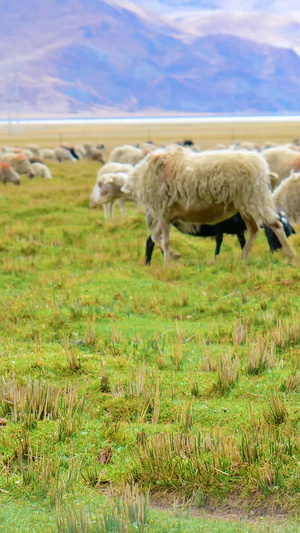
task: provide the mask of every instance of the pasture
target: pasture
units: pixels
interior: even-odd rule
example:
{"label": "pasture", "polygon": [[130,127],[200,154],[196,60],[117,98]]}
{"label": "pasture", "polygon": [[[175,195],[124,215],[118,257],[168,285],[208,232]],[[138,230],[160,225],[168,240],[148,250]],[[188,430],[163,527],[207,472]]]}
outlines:
{"label": "pasture", "polygon": [[[11,532],[182,532],[299,532],[300,463],[299,368],[300,361],[299,286],[300,227],[290,240],[298,256],[296,266],[289,266],[282,252],[271,254],[262,231],[246,264],[241,262],[237,238],[225,235],[220,257],[215,261],[213,240],[184,236],[172,228],[170,246],[181,254],[180,260],[164,268],[159,250],[155,250],[151,267],[144,267],[144,243],[148,235],[143,212],[128,203],[126,220],[117,216],[113,223],[104,223],[102,210],[89,210],[88,201],[100,163],[81,161],[77,163],[50,164],[53,180],[23,178],[21,187],[0,185],[0,288],[1,292],[0,355],[0,531]],[[87,133],[87,140],[102,139],[109,149],[121,142],[139,140],[137,131],[114,141],[112,128],[107,129],[103,138],[95,131]],[[46,145],[53,136],[52,130],[30,139]],[[166,141],[181,139],[184,131],[179,127],[176,133],[169,131]],[[215,134],[216,142],[225,141]]]}

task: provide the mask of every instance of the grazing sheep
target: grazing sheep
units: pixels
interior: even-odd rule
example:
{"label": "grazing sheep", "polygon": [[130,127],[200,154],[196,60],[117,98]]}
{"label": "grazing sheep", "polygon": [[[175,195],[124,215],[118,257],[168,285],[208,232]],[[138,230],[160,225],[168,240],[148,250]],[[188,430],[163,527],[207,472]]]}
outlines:
{"label": "grazing sheep", "polygon": [[40,156],[40,149],[38,145],[36,144],[29,144],[25,147],[28,149],[32,152],[34,156],[39,158]]}
{"label": "grazing sheep", "polygon": [[283,210],[286,214],[289,219],[296,224],[300,222],[300,172],[296,173],[291,173],[291,175],[280,183],[273,193],[273,199],[275,204],[277,208]]}
{"label": "grazing sheep", "polygon": [[34,153],[30,150],[26,148],[24,149],[23,149],[21,153],[25,156],[25,158],[29,160],[34,157]]}
{"label": "grazing sheep", "polygon": [[157,148],[153,142],[149,141],[147,142],[145,142],[137,143],[135,147],[145,151],[147,154],[151,152],[156,150]]}
{"label": "grazing sheep", "polygon": [[278,221],[278,217],[269,187],[269,170],[265,161],[258,153],[250,151],[209,151],[191,155],[180,149],[172,153],[154,152],[138,164],[130,174],[122,190],[136,199],[146,207],[157,222],[150,238],[156,243],[162,242],[165,263],[169,261],[169,225],[179,220],[184,222],[217,224],[239,212],[244,220],[249,233],[249,238],[243,250],[242,258],[246,259],[252,247],[259,230],[260,223],[264,223],[272,229],[277,236],[287,256],[291,260],[295,257],[295,253],[287,241],[282,224]]}
{"label": "grazing sheep", "polygon": [[74,147],[62,146],[60,147],[68,151],[69,151],[69,152],[73,158],[77,160],[81,159],[81,156],[76,152]]}
{"label": "grazing sheep", "polygon": [[86,157],[88,161],[93,161],[93,160],[101,162],[103,164],[105,164],[103,150],[103,148],[96,148],[94,147],[90,144],[87,143],[83,145],[86,153]]}
{"label": "grazing sheep", "polygon": [[16,185],[20,185],[21,181],[20,175],[18,174],[10,164],[4,162],[0,162],[0,182],[1,180],[4,184],[11,183],[12,183]]}
{"label": "grazing sheep", "polygon": [[[264,227],[265,235],[266,235],[269,245],[271,252],[273,252],[277,250],[282,248],[281,244],[276,236],[269,227],[265,226]],[[296,233],[294,229],[291,225],[284,211],[279,211],[279,219],[282,224],[287,238],[291,235]]]}
{"label": "grazing sheep", "polygon": [[87,155],[86,150],[83,145],[77,144],[74,147],[74,149],[79,158],[82,159],[86,157]]}
{"label": "grazing sheep", "polygon": [[275,172],[279,178],[279,182],[290,175],[291,171],[300,171],[300,156],[299,152],[283,146],[279,146],[277,147],[271,148],[264,150],[261,152],[268,164],[271,172]]}
{"label": "grazing sheep", "polygon": [[110,154],[109,161],[112,162],[119,162],[119,163],[135,165],[141,161],[146,155],[152,151],[150,148],[145,149],[137,148],[133,146],[129,145],[117,146],[119,147],[114,148]]}
{"label": "grazing sheep", "polygon": [[40,177],[50,179],[52,178],[51,172],[50,170],[44,163],[40,162],[33,162],[32,165],[33,171],[34,169],[35,175],[36,177]]}
{"label": "grazing sheep", "polygon": [[[121,187],[125,184],[124,179],[119,182],[118,177],[119,173],[129,172],[134,168],[130,165],[125,165],[118,163],[107,163],[98,171],[96,183],[91,194],[89,204],[90,208],[94,208],[99,205],[103,205],[105,221],[112,218],[113,204],[118,198],[120,201],[119,203],[122,216],[125,216],[125,202],[123,199],[124,195],[121,191]],[[116,178],[112,180],[112,176],[116,176]]]}
{"label": "grazing sheep", "polygon": [[42,159],[47,159],[55,161],[57,161],[56,158],[55,154],[54,149],[45,148],[40,150],[40,155]]}
{"label": "grazing sheep", "polygon": [[1,156],[2,161],[10,164],[18,174],[27,174],[29,178],[33,178],[34,176],[35,175],[30,163],[25,157],[23,154],[20,154],[8,153]]}
{"label": "grazing sheep", "polygon": [[12,153],[17,154],[21,154],[22,151],[21,148],[13,146],[4,146],[1,151],[3,153],[1,154]]}
{"label": "grazing sheep", "polygon": [[72,155],[68,149],[62,147],[58,147],[54,149],[54,153],[56,161],[60,162],[65,161],[69,161],[76,162],[76,160]]}
{"label": "grazing sheep", "polygon": [[104,209],[105,220],[112,217],[112,211],[113,205],[116,200],[119,200],[121,215],[125,217],[125,199],[126,195],[120,190],[124,185],[126,181],[128,174],[120,173],[108,173],[102,175],[101,180],[101,187],[98,183],[94,188],[90,200],[90,207],[102,204],[105,208],[107,205],[108,209]]}
{"label": "grazing sheep", "polygon": [[[216,241],[215,258],[219,255],[224,233],[231,235],[236,235],[240,244],[242,250],[246,244],[246,240],[244,234],[247,228],[245,223],[238,212],[236,215],[226,220],[214,225],[185,223],[180,221],[176,222],[172,225],[182,233],[197,237],[215,237]],[[271,229],[265,226],[264,228],[271,252],[274,252],[282,247],[276,236]],[[283,226],[287,238],[293,233],[295,233],[283,211],[279,213],[279,219]],[[145,264],[148,265],[150,264],[153,251],[155,244],[152,240],[150,235],[146,242],[146,249]],[[153,227],[153,222],[147,213],[147,224]]]}

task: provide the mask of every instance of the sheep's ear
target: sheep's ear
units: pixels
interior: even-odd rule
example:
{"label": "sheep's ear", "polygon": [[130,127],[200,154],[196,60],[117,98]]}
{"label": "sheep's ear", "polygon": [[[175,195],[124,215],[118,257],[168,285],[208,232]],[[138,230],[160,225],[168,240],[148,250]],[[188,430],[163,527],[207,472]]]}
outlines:
{"label": "sheep's ear", "polygon": [[120,189],[122,193],[127,194],[131,193],[130,192],[130,189],[128,185],[128,183],[126,183],[120,188],[122,189]]}
{"label": "sheep's ear", "polygon": [[269,176],[271,181],[277,183],[278,183],[279,179],[279,175],[277,173],[273,172],[269,172]]}

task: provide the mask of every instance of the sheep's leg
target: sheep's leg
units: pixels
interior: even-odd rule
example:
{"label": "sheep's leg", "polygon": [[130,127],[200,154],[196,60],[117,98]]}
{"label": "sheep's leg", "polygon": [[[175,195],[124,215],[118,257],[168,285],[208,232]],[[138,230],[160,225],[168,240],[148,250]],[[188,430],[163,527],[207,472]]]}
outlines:
{"label": "sheep's leg", "polygon": [[119,204],[121,215],[124,219],[125,215],[125,200],[121,198],[119,201]]}
{"label": "sheep's leg", "polygon": [[109,217],[109,211],[108,207],[109,208],[108,204],[103,204],[104,217],[105,221],[108,221]]}
{"label": "sheep's leg", "polygon": [[243,249],[242,255],[242,259],[245,260],[249,254],[251,250],[259,231],[259,227],[255,221],[254,219],[244,219],[247,229],[249,233],[249,237]]}
{"label": "sheep's leg", "polygon": [[169,244],[169,240],[170,226],[169,224],[165,222],[161,224],[162,236],[162,245],[164,253],[164,263],[167,264],[169,263],[170,255]]}
{"label": "sheep's leg", "polygon": [[111,221],[114,217],[114,200],[112,200],[112,201],[108,203],[109,209],[109,215]]}
{"label": "sheep's leg", "polygon": [[150,265],[152,256],[153,250],[155,246],[155,242],[152,239],[150,234],[146,242],[146,248],[145,263],[146,265]]}
{"label": "sheep's leg", "polygon": [[284,251],[291,263],[292,263],[296,255],[293,249],[290,245],[285,234],[285,232],[282,223],[278,220],[277,220],[272,224],[268,224],[268,227],[270,227],[277,237],[281,244]]}
{"label": "sheep's leg", "polygon": [[160,246],[161,241],[162,231],[160,223],[157,223],[154,227],[151,232],[151,238],[155,244],[159,244]]}
{"label": "sheep's leg", "polygon": [[239,241],[241,248],[242,250],[245,247],[246,241],[244,234],[244,232],[237,234],[237,237]]}
{"label": "sheep's leg", "polygon": [[223,232],[221,231],[216,233],[216,241],[215,258],[218,254],[219,256],[221,246],[223,239]]}

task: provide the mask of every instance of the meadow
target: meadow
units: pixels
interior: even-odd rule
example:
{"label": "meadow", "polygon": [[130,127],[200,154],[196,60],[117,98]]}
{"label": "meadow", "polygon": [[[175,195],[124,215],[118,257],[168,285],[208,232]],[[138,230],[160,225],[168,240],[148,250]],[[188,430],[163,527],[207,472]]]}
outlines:
{"label": "meadow", "polygon": [[[23,178],[21,187],[0,186],[0,308],[0,531],[11,532],[109,533],[122,532],[291,532],[299,531],[300,461],[300,375],[299,274],[300,228],[290,240],[299,257],[295,266],[289,266],[282,252],[271,254],[262,231],[246,264],[241,262],[237,238],[225,235],[220,257],[214,261],[214,241],[194,238],[171,231],[171,247],[181,254],[180,260],[164,268],[159,250],[155,250],[151,267],[144,267],[144,244],[148,235],[143,213],[128,203],[126,220],[117,215],[113,223],[104,223],[102,210],[89,210],[88,201],[99,164],[81,161],[51,165],[53,180]],[[103,139],[109,148],[115,145],[112,131]],[[45,145],[51,137],[47,131],[40,141],[33,134],[31,139]],[[173,132],[173,141],[186,132]],[[96,132],[86,136],[95,139]]]}

